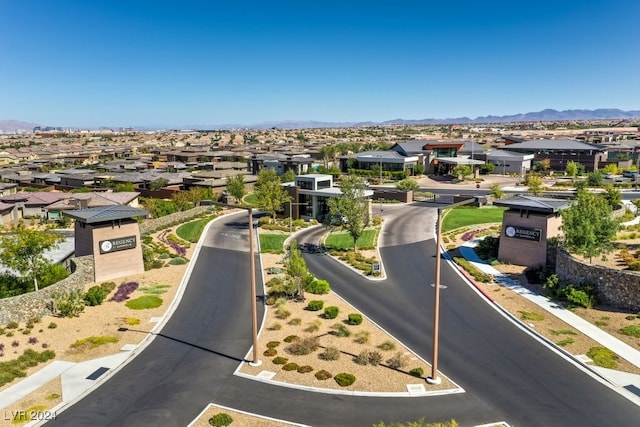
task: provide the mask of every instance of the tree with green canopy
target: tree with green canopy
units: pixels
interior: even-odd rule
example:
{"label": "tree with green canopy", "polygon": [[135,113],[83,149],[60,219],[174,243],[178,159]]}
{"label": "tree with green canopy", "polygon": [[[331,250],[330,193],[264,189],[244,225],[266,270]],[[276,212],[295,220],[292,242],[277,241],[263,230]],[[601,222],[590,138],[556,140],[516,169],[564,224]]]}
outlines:
{"label": "tree with green canopy", "polygon": [[572,205],[561,212],[563,222],[562,227],[564,234],[563,240],[566,248],[575,253],[589,258],[591,263],[592,257],[606,254],[613,249],[613,241],[619,228],[619,223],[611,216],[612,208],[604,197],[588,192],[583,188],[578,190],[576,199]]}
{"label": "tree with green canopy", "polygon": [[354,253],[357,249],[357,240],[362,234],[369,221],[369,203],[365,194],[366,186],[362,178],[355,176],[346,176],[341,181],[340,189],[341,193],[339,196],[329,199],[327,203],[329,208],[331,220],[338,220],[342,226],[350,235],[353,239],[354,247]]}
{"label": "tree with green canopy", "polygon": [[63,235],[50,231],[42,231],[26,227],[23,221],[18,224],[0,237],[0,261],[7,267],[17,271],[23,276],[32,278],[35,291],[39,290],[37,276],[40,271],[52,264],[45,256],[45,251],[57,248],[64,239]]}
{"label": "tree with green canopy", "polygon": [[275,219],[275,216],[278,211],[282,210],[283,204],[290,201],[290,197],[281,184],[281,182],[274,169],[268,168],[264,168],[260,170],[255,186],[255,194],[258,207],[267,212]]}

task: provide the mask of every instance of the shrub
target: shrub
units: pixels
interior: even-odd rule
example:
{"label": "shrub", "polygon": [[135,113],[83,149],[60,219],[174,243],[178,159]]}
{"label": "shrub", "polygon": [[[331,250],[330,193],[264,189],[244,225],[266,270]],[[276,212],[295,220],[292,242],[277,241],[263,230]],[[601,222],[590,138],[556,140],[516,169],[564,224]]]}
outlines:
{"label": "shrub", "polygon": [[211,426],[218,427],[223,427],[231,425],[233,421],[233,418],[229,415],[225,413],[219,413],[209,418],[208,422]]}
{"label": "shrub", "polygon": [[15,329],[19,328],[19,324],[17,322],[13,321],[11,322],[10,322],[6,325],[6,329]]}
{"label": "shrub", "polygon": [[119,340],[115,337],[111,336],[92,336],[87,338],[81,339],[76,341],[69,346],[72,348],[87,348],[91,349],[110,343],[115,343]]}
{"label": "shrub", "polygon": [[373,366],[377,366],[382,362],[383,358],[381,354],[377,351],[373,351],[369,353],[369,363]]}
{"label": "shrub", "polygon": [[356,364],[363,365],[367,365],[369,362],[369,350],[365,350],[361,352],[356,356],[353,359]]}
{"label": "shrub", "polygon": [[424,374],[424,372],[422,368],[420,367],[416,367],[418,368],[414,368],[409,371],[409,374],[415,377],[422,377]]}
{"label": "shrub", "polygon": [[283,341],[287,343],[292,343],[290,342],[298,341],[300,338],[296,335],[290,335],[286,337],[285,337]]}
{"label": "shrub", "polygon": [[266,357],[272,357],[276,355],[277,354],[277,350],[274,348],[268,348],[267,350],[263,352],[263,355]]}
{"label": "shrub", "polygon": [[314,368],[308,365],[303,365],[305,366],[300,366],[297,370],[298,373],[305,373],[312,372]]}
{"label": "shrub", "polygon": [[307,327],[304,330],[304,332],[311,333],[316,332],[320,329],[321,323],[319,320],[314,320],[313,322],[309,323]]}
{"label": "shrub", "polygon": [[576,341],[572,338],[567,338],[556,342],[556,346],[557,345],[561,347],[564,347],[575,342]]}
{"label": "shrub", "polygon": [[160,297],[153,295],[144,295],[129,301],[125,303],[126,307],[136,310],[149,309],[160,307],[164,301]]}
{"label": "shrub", "polygon": [[185,258],[181,257],[174,257],[176,258],[172,258],[168,263],[168,264],[173,265],[183,265],[187,263],[187,261]]}
{"label": "shrub", "polygon": [[50,329],[54,329],[57,328],[57,324],[55,322],[51,322],[47,327]]}
{"label": "shrub", "polygon": [[311,300],[305,309],[309,311],[317,311],[322,310],[323,306],[324,306],[324,302],[320,300]]}
{"label": "shrub", "polygon": [[288,362],[288,358],[287,358],[279,356],[272,360],[273,363],[277,365],[283,365],[287,363]]}
{"label": "shrub", "polygon": [[297,363],[293,362],[289,362],[282,366],[282,369],[286,371],[296,371],[299,369],[299,365]]}
{"label": "shrub", "polygon": [[325,280],[321,280],[317,279],[306,283],[305,290],[310,293],[320,295],[328,294],[331,291],[329,283]]}
{"label": "shrub", "polygon": [[280,330],[282,329],[282,325],[280,323],[276,322],[274,322],[267,328],[270,330],[277,331],[275,330]]}
{"label": "shrub", "polygon": [[114,295],[110,299],[110,301],[122,302],[130,298],[130,296],[139,286],[139,284],[135,282],[126,282],[119,285]]}
{"label": "shrub", "polygon": [[340,352],[336,347],[329,346],[324,349],[324,351],[319,354],[318,357],[323,360],[330,361],[334,361],[339,359],[341,353]]}
{"label": "shrub", "polygon": [[269,341],[266,345],[267,348],[275,348],[280,345],[280,341]]}
{"label": "shrub", "polygon": [[540,314],[531,312],[523,311],[517,311],[520,315],[521,320],[530,321],[540,321],[544,320],[544,316]]}
{"label": "shrub", "polygon": [[325,380],[332,378],[332,374],[329,372],[325,370],[321,370],[317,372],[316,371],[315,378],[322,381]]}
{"label": "shrub", "polygon": [[299,326],[301,324],[302,320],[301,318],[294,318],[289,321],[288,324],[292,326]]}
{"label": "shrub", "polygon": [[324,317],[328,319],[334,319],[338,316],[339,312],[339,308],[336,306],[329,306],[331,307],[326,307],[324,310]]}
{"label": "shrub", "polygon": [[606,368],[613,369],[617,368],[617,362],[618,356],[610,350],[606,348],[602,347],[593,347],[587,352],[587,356],[592,359],[594,363],[598,366]]}
{"label": "shrub", "polygon": [[370,334],[368,331],[362,331],[358,333],[357,333],[355,338],[354,341],[355,342],[359,344],[365,344],[368,342]]}
{"label": "shrub", "polygon": [[29,344],[36,344],[38,341],[39,340],[35,337],[30,337],[28,341]]}
{"label": "shrub", "polygon": [[583,307],[588,308],[592,307],[595,301],[595,296],[587,291],[589,290],[577,289],[571,285],[565,287],[562,291],[564,296],[566,297],[568,301],[576,305]]}
{"label": "shrub", "polygon": [[116,286],[115,282],[109,281],[110,282],[105,282],[100,284],[100,287],[104,289],[107,294],[111,293],[116,287]]}
{"label": "shrub", "polygon": [[334,331],[332,334],[338,337],[347,337],[351,336],[351,332],[346,325],[339,323],[337,323],[332,326],[332,329],[334,329]]}
{"label": "shrub", "polygon": [[279,307],[275,312],[276,319],[277,318],[283,320],[288,318],[291,314],[292,313],[288,310],[282,307]]}
{"label": "shrub", "polygon": [[396,344],[391,341],[386,341],[376,347],[379,349],[385,351],[389,351],[394,350],[396,346],[394,345]]}
{"label": "shrub", "polygon": [[408,363],[407,356],[401,353],[402,352],[397,352],[394,356],[387,360],[386,362],[389,367],[393,369],[400,369],[404,367]]}
{"label": "shrub", "polygon": [[355,381],[356,379],[354,375],[346,373],[340,373],[335,376],[334,379],[338,385],[342,387],[346,387],[352,385]]}
{"label": "shrub", "polygon": [[133,317],[128,317],[123,319],[123,322],[128,325],[133,326],[140,324],[140,319]]}
{"label": "shrub", "polygon": [[357,313],[353,313],[348,315],[347,323],[350,325],[359,325],[362,323],[363,319],[362,315]]}
{"label": "shrub", "polygon": [[638,338],[640,338],[640,325],[628,325],[620,330],[620,333],[627,336],[632,336]]}
{"label": "shrub", "polygon": [[101,305],[108,293],[104,287],[98,286],[93,286],[88,289],[84,296],[85,303],[89,306],[96,306]]}
{"label": "shrub", "polygon": [[288,346],[286,350],[291,354],[296,355],[307,355],[312,353],[319,348],[319,343],[317,337],[309,336],[296,341],[292,343]]}
{"label": "shrub", "polygon": [[54,310],[57,315],[61,317],[77,317],[83,311],[85,306],[82,293],[78,291],[62,294],[57,294],[53,296],[54,300]]}
{"label": "shrub", "polygon": [[23,335],[30,335],[31,331],[31,329],[25,329],[22,331]]}

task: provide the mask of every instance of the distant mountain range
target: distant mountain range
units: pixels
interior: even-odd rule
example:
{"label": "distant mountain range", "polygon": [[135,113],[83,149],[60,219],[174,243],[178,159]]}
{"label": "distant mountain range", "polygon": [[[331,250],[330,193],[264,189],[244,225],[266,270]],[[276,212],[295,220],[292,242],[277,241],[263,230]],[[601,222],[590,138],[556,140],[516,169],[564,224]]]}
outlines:
{"label": "distant mountain range", "polygon": [[[179,127],[182,129],[268,129],[273,128],[286,129],[357,127],[395,125],[428,125],[451,124],[474,124],[495,123],[528,122],[572,121],[583,120],[593,120],[640,119],[640,110],[628,111],[617,109],[599,109],[591,110],[579,109],[559,111],[551,108],[537,112],[500,116],[481,116],[474,119],[466,117],[439,119],[430,118],[413,120],[395,119],[382,122],[333,122],[311,121],[290,121],[268,122],[251,125],[235,124],[213,125],[192,125]],[[0,120],[0,131],[7,132],[31,131],[34,127],[41,125],[15,120]],[[139,130],[170,129],[175,128],[153,128],[140,126],[133,128]],[[95,129],[105,129],[100,127]]]}

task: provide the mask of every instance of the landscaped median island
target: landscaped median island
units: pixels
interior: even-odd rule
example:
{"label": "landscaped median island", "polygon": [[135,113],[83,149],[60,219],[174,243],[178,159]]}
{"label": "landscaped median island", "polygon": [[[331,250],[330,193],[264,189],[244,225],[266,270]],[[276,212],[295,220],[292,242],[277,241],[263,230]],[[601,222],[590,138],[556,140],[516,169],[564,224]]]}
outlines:
{"label": "landscaped median island", "polygon": [[284,255],[270,253],[262,254],[262,261],[269,298],[265,322],[259,336],[258,353],[263,365],[256,367],[244,362],[239,369],[240,374],[292,385],[344,391],[351,393],[415,393],[453,391],[459,388],[440,373],[443,382],[439,385],[429,385],[425,378],[431,374],[430,366],[370,321],[332,291],[326,281],[308,277],[304,280],[306,292],[302,301],[296,280],[289,275],[291,258],[298,265],[297,243],[293,242]]}

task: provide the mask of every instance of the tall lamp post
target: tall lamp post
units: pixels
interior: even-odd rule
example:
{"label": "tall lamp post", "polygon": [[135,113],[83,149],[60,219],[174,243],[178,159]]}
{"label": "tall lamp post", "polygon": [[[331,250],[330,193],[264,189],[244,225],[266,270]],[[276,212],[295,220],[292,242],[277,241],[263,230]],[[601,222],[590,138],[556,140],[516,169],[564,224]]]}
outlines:
{"label": "tall lamp post", "polygon": [[441,383],[441,379],[438,375],[437,369],[438,363],[439,331],[440,292],[441,260],[440,250],[442,242],[442,218],[444,210],[455,207],[471,203],[475,200],[472,198],[449,205],[447,208],[438,208],[437,212],[436,233],[436,250],[434,288],[434,306],[433,321],[434,325],[433,338],[433,347],[432,370],[431,375],[426,379],[428,383],[437,385]]}
{"label": "tall lamp post", "polygon": [[257,305],[256,301],[257,297],[256,293],[255,268],[254,245],[254,240],[255,238],[254,233],[252,208],[248,208],[249,241],[250,247],[249,251],[250,255],[250,276],[251,296],[252,326],[252,330],[253,352],[251,366],[259,366],[263,363],[258,359],[257,330]]}

